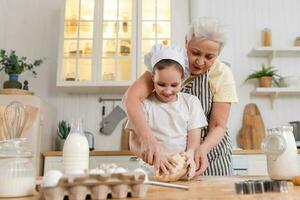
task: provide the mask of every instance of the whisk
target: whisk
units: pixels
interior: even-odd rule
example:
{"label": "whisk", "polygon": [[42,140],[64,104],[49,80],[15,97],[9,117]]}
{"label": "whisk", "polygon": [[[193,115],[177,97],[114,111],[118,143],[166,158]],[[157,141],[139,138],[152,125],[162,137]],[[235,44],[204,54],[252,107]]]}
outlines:
{"label": "whisk", "polygon": [[17,101],[12,101],[11,103],[7,105],[4,111],[4,117],[6,129],[7,137],[6,139],[11,139],[18,138],[20,137],[28,119],[28,113],[25,106],[21,103]]}

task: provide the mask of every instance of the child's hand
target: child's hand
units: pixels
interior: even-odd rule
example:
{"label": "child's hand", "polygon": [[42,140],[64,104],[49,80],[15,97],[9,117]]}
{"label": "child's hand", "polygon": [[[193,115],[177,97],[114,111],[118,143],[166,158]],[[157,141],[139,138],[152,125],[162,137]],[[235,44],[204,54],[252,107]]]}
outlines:
{"label": "child's hand", "polygon": [[188,167],[187,177],[189,180],[193,178],[195,175],[196,168],[196,164],[194,160],[194,151],[191,149],[187,150],[189,151],[184,152],[184,154],[187,160],[186,161],[187,164],[189,168]]}
{"label": "child's hand", "polygon": [[154,165],[155,175],[157,176],[162,173],[167,174],[173,173],[172,172],[172,168],[177,164],[175,160],[171,157],[172,156],[166,153],[162,152],[159,155],[159,157],[156,157],[154,161]]}

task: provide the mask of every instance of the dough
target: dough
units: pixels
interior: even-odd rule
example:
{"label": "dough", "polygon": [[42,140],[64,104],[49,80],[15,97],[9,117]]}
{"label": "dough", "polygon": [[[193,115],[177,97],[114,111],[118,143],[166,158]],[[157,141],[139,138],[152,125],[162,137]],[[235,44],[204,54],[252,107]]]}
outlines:
{"label": "dough", "polygon": [[180,155],[178,152],[176,155],[175,153],[172,157],[177,163],[177,165],[172,168],[173,173],[169,174],[165,174],[163,173],[158,176],[155,176],[154,178],[159,181],[167,182],[171,182],[179,180],[180,178],[186,174],[188,170],[188,166],[187,166],[185,157]]}

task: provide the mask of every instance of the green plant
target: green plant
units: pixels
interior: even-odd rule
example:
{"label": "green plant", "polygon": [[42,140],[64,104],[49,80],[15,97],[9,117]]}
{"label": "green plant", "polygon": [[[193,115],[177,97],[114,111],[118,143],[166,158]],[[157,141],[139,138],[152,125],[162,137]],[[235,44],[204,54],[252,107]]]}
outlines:
{"label": "green plant", "polygon": [[70,133],[71,127],[70,123],[65,120],[61,120],[58,125],[58,129],[57,132],[58,136],[62,139],[66,139],[69,133]]}
{"label": "green plant", "polygon": [[262,66],[261,70],[254,71],[254,72],[247,76],[247,77],[245,81],[252,79],[258,79],[262,77],[272,77],[272,79],[276,85],[280,84],[278,83],[278,79],[282,77],[276,72],[278,71],[275,67],[271,66],[266,67],[263,63]]}
{"label": "green plant", "polygon": [[26,62],[27,58],[25,57],[18,58],[20,57],[18,56],[17,56],[15,51],[11,51],[10,54],[7,54],[5,50],[1,49],[0,52],[0,71],[4,70],[6,74],[10,75],[13,74],[20,74],[27,70],[31,71],[33,74],[35,78],[37,74],[34,68],[40,66],[43,62],[44,59],[40,59],[36,60],[35,59],[33,63],[30,63]]}

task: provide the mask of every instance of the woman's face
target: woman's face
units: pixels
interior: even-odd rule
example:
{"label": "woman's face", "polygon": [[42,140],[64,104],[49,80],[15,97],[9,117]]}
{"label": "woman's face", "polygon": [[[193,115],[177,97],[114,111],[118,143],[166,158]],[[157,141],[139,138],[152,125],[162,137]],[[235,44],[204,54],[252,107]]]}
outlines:
{"label": "woman's face", "polygon": [[156,69],[153,75],[154,88],[156,93],[159,100],[163,102],[170,102],[175,101],[177,97],[177,93],[181,90],[182,73],[175,67],[170,66],[166,68],[158,70]]}
{"label": "woman's face", "polygon": [[186,43],[187,53],[189,64],[189,69],[191,73],[192,74],[197,75],[202,74],[208,70],[213,64],[217,57],[220,51],[221,45],[215,41],[193,37],[191,40]]}

